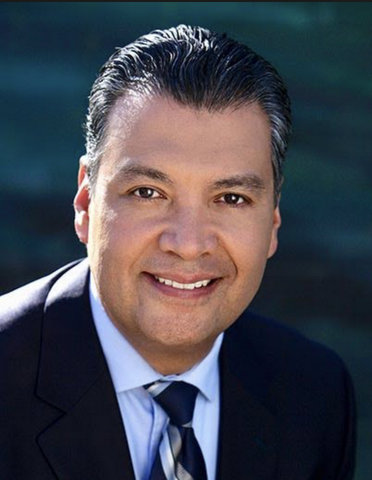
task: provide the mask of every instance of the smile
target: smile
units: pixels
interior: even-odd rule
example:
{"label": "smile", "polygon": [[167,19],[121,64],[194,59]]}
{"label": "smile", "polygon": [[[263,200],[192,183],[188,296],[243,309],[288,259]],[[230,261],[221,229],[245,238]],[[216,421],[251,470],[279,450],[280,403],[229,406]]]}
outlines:
{"label": "smile", "polygon": [[183,290],[183,289],[187,290],[191,290],[200,288],[205,287],[212,281],[211,279],[201,280],[194,283],[181,283],[168,279],[156,276],[155,277],[155,278],[158,282],[174,288]]}

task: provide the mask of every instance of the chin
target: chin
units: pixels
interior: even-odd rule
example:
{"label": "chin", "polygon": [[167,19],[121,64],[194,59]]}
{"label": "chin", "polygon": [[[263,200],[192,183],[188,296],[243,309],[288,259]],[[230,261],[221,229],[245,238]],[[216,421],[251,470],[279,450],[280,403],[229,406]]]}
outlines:
{"label": "chin", "polygon": [[153,329],[149,332],[152,343],[160,345],[165,349],[168,348],[172,349],[177,348],[181,350],[185,348],[189,348],[211,343],[216,338],[218,334],[198,328],[194,328],[188,324],[183,328],[179,326],[176,328],[170,328],[159,330]]}

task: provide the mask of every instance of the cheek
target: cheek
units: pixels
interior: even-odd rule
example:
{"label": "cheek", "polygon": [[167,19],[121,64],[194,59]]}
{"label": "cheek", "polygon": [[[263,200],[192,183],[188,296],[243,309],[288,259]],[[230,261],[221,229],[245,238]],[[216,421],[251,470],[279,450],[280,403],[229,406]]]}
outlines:
{"label": "cheek", "polygon": [[239,251],[236,255],[236,262],[238,277],[250,283],[254,282],[257,278],[260,280],[266,265],[267,257],[267,248],[263,248],[263,244],[258,240],[257,242],[251,239],[247,239],[247,243],[241,241]]}
{"label": "cheek", "polygon": [[220,230],[223,241],[226,246],[235,260],[237,264],[242,264],[261,263],[266,261],[270,248],[272,236],[272,220],[265,215],[261,215],[256,218],[252,218],[238,222],[230,222],[229,226],[225,225]]}
{"label": "cheek", "polygon": [[270,228],[269,223],[264,217],[262,221],[254,222],[246,222],[236,229],[230,231],[228,238],[224,238],[225,247],[236,270],[236,294],[249,297],[249,300],[254,296],[261,282],[270,249],[272,228]]}
{"label": "cheek", "polygon": [[118,211],[106,207],[98,212],[91,220],[91,226],[92,252],[94,252],[100,263],[107,262],[111,265],[111,269],[116,269],[126,270],[132,265],[139,262],[156,246],[157,238],[156,226],[152,225],[150,221],[142,219],[133,213],[124,210]]}

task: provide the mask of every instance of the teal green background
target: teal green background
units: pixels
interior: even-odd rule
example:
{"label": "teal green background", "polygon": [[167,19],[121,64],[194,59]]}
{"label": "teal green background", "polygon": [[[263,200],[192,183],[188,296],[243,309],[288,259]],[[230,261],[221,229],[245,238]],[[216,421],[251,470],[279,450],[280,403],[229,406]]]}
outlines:
{"label": "teal green background", "polygon": [[1,103],[0,218],[0,291],[4,292],[85,254],[74,235],[72,201],[75,190],[78,159],[84,152],[82,129],[90,87],[99,68],[116,46],[121,46],[152,29],[167,27],[180,23],[197,24],[222,31],[247,44],[274,64],[286,81],[293,104],[294,132],[286,162],[286,178],[281,203],[283,219],[278,254],[269,261],[263,285],[252,306],[257,311],[290,324],[334,349],[344,358],[354,378],[359,412],[359,435],[357,480],[372,479],[372,329],[371,324],[372,274],[372,3],[353,2],[94,2],[42,2],[22,3],[2,2],[0,6],[0,99]]}

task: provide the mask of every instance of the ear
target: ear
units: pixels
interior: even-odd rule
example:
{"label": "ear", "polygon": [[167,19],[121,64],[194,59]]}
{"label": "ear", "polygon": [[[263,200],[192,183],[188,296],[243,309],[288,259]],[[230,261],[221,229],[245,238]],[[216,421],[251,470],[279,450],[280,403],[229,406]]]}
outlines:
{"label": "ear", "polygon": [[273,221],[270,244],[267,258],[268,258],[272,257],[275,253],[277,249],[278,245],[278,231],[281,225],[281,217],[279,208],[279,204],[274,210],[273,215]]}
{"label": "ear", "polygon": [[73,204],[74,204],[75,216],[74,224],[76,233],[79,239],[82,243],[87,244],[88,242],[89,220],[89,205],[90,201],[89,188],[89,183],[87,174],[85,156],[80,157],[80,163],[78,175],[78,190],[75,196]]}

